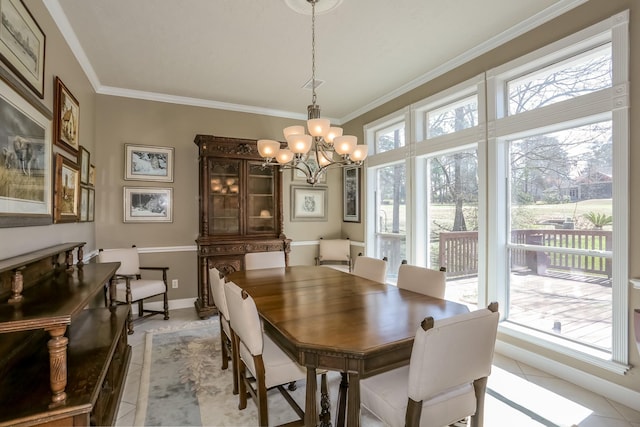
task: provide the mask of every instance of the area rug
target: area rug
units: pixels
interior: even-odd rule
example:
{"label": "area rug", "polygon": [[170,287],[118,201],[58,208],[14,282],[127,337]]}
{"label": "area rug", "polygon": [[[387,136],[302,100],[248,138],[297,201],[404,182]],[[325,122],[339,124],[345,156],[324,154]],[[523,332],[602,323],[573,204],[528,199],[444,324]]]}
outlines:
{"label": "area rug", "polygon": [[[221,356],[219,322],[216,316],[208,320],[191,322],[179,327],[157,329],[147,332],[139,391],[134,424],[138,426],[229,426],[240,427],[257,425],[258,416],[255,404],[249,398],[246,410],[238,411],[238,397],[232,394],[232,366],[225,370],[221,370]],[[277,390],[271,390],[268,395],[269,425],[278,425],[294,420],[298,417]],[[334,420],[340,376],[338,372],[330,372],[328,378],[332,415]],[[297,390],[291,393],[300,406],[304,409],[305,381],[297,381]],[[362,409],[362,426],[383,426],[381,422],[367,411]]]}
{"label": "area rug", "polygon": [[[190,322],[178,328],[164,328],[147,332],[140,386],[135,418],[135,426],[256,426],[258,418],[256,406],[250,398],[246,409],[238,411],[238,397],[232,394],[232,373],[231,366],[226,370],[221,369],[219,320],[215,317],[205,321]],[[277,425],[296,420],[297,416],[277,390],[271,390],[268,395],[269,425]],[[335,407],[340,377],[339,373],[329,373],[330,396],[332,400],[332,411]],[[297,390],[291,393],[300,406],[304,409],[305,381],[297,381]],[[381,426],[380,421],[363,412],[363,426]]]}

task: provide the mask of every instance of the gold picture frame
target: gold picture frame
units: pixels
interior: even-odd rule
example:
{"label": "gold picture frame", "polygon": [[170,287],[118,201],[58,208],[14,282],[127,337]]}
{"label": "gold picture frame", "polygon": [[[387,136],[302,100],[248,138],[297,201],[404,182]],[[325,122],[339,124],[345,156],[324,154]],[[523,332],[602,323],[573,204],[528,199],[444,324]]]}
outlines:
{"label": "gold picture frame", "polygon": [[54,208],[54,223],[76,222],[79,220],[80,194],[80,174],[78,165],[59,153],[56,154],[55,175]]}
{"label": "gold picture frame", "polygon": [[75,156],[78,156],[79,144],[79,121],[80,107],[78,102],[59,77],[55,77],[54,122],[54,143]]}

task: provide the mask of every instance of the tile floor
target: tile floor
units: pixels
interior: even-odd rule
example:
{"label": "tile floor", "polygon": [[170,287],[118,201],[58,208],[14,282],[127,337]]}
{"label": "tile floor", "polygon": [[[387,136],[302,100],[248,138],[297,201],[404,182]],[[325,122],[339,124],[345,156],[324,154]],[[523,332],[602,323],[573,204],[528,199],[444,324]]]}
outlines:
{"label": "tile floor", "polygon": [[[640,412],[634,410],[529,366],[497,354],[494,359],[494,367],[489,382],[485,405],[485,427],[526,427],[530,426],[563,427],[640,427]],[[135,412],[144,350],[145,330],[174,326],[198,319],[194,308],[171,310],[171,320],[165,321],[158,315],[135,323],[135,334],[129,336],[129,342],[132,347],[132,357],[116,423],[118,427],[130,426],[134,424]]]}

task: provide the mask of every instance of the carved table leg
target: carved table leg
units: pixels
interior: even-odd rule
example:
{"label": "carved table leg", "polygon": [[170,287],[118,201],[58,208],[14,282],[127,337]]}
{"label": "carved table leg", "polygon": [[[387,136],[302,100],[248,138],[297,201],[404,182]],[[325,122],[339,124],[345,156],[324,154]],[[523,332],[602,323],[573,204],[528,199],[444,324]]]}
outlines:
{"label": "carved table leg", "polygon": [[77,263],[76,265],[80,268],[84,265],[83,260],[84,255],[83,254],[83,245],[80,245],[77,249]]}
{"label": "carved table leg", "polygon": [[74,270],[73,263],[73,254],[72,250],[68,250],[65,254],[66,254],[65,259],[66,269],[69,273],[70,272]]}
{"label": "carved table leg", "polygon": [[67,349],[68,339],[64,335],[66,330],[66,326],[62,326],[48,331],[51,337],[47,344],[49,349],[50,369],[50,384],[52,392],[52,403],[56,404],[65,400],[66,398],[65,388],[67,384]]}
{"label": "carved table leg", "polygon": [[21,270],[25,267],[21,267],[21,268],[14,270],[14,273],[11,278],[11,286],[12,296],[8,300],[9,303],[15,303],[21,301],[23,297],[21,293],[22,293],[23,289],[23,275]]}
{"label": "carved table leg", "polygon": [[356,373],[349,373],[349,389],[347,399],[347,425],[350,427],[360,427],[360,398],[359,375]]}
{"label": "carved table leg", "polygon": [[320,403],[321,407],[320,420],[320,427],[332,427],[331,421],[330,408],[330,400],[328,391],[327,378],[327,374],[326,372],[321,375],[321,398]]}

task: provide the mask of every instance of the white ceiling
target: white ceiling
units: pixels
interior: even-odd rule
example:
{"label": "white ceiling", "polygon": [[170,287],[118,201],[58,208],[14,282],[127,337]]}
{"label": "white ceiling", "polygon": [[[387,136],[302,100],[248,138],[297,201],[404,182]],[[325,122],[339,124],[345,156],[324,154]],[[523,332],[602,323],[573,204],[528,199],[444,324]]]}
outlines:
{"label": "white ceiling", "polygon": [[[304,119],[312,92],[301,87],[311,78],[311,16],[295,12],[281,0],[45,0],[46,5],[98,93],[118,95]],[[316,78],[326,82],[316,90],[323,115],[342,123],[412,88],[586,1],[586,0],[344,0],[336,9],[316,16]]]}

